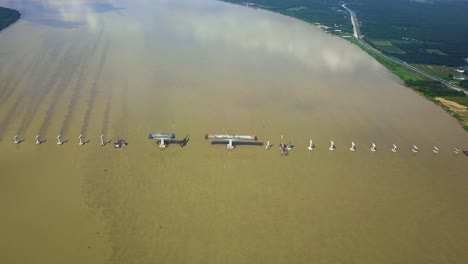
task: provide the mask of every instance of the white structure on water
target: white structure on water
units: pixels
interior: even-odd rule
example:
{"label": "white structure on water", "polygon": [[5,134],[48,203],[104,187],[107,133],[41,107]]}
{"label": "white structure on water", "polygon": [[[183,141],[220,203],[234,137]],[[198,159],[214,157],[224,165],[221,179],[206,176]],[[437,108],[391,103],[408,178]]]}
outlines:
{"label": "white structure on water", "polygon": [[394,143],[393,146],[391,150],[393,152],[397,152],[397,147]]}
{"label": "white structure on water", "polygon": [[312,140],[310,140],[308,150],[313,150],[315,146],[314,145]]}
{"label": "white structure on water", "polygon": [[41,144],[41,141],[38,134],[35,138],[35,144],[38,144],[36,145]]}
{"label": "white structure on water", "polygon": [[57,145],[62,145],[63,143],[62,139],[61,141],[61,137],[60,133],[57,137]]}
{"label": "white structure on water", "polygon": [[371,151],[374,152],[377,150],[376,147],[375,143],[372,143]]}
{"label": "white structure on water", "polygon": [[19,138],[18,140],[18,135],[15,135],[13,139],[14,139],[14,144],[19,144],[20,142]]}
{"label": "white structure on water", "polygon": [[356,150],[356,146],[354,142],[352,142],[350,149],[351,151],[355,151]]}
{"label": "white structure on water", "polygon": [[231,135],[217,134],[206,134],[204,139],[217,140],[224,141],[228,141],[227,145],[226,146],[228,150],[230,150],[234,149],[233,141],[257,141],[257,136],[253,135],[237,135],[229,134]]}
{"label": "white structure on water", "polygon": [[271,145],[269,140],[267,140],[267,143],[265,147],[267,149],[271,149],[272,145]]}
{"label": "white structure on water", "polygon": [[336,148],[334,141],[331,141],[331,144],[329,148],[330,151],[334,151]]}
{"label": "white structure on water", "polygon": [[79,146],[84,145],[83,138],[83,137],[80,133],[79,137],[79,141],[78,145],[81,145]]}
{"label": "white structure on water", "polygon": [[412,152],[417,153],[418,151],[418,147],[415,145],[413,145]]}

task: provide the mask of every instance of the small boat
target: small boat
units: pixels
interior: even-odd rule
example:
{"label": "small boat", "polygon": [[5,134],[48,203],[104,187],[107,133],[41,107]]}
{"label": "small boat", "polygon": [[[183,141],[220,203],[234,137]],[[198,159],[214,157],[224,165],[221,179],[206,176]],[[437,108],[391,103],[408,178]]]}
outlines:
{"label": "small boat", "polygon": [[467,157],[468,155],[468,150],[464,150],[463,152]]}
{"label": "small boat", "polygon": [[281,155],[283,156],[287,156],[288,154],[288,149],[286,144],[282,143],[279,146]]}
{"label": "small boat", "polygon": [[118,138],[119,139],[115,142],[114,147],[117,148],[121,148],[128,145],[128,144],[125,140]]}

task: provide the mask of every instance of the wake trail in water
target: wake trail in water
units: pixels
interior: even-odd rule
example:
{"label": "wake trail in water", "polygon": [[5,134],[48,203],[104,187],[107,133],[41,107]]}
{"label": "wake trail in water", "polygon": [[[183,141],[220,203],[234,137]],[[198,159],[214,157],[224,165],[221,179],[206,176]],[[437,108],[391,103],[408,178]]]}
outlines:
{"label": "wake trail in water", "polygon": [[[52,93],[52,98],[47,110],[43,121],[40,127],[39,132],[40,135],[44,135],[47,133],[53,117],[54,117],[57,104],[60,102],[60,98],[71,89],[69,84],[74,72],[75,67],[70,67],[70,72],[63,73],[62,83],[60,81],[57,85],[59,88],[55,90],[53,94]],[[69,48],[71,50],[80,50],[78,45],[74,45]],[[79,59],[83,57],[82,51],[78,56]],[[77,65],[80,65],[80,62],[78,62]]]}
{"label": "wake trail in water", "polygon": [[102,49],[102,55],[101,55],[99,60],[97,72],[96,72],[93,85],[90,92],[90,99],[88,103],[84,118],[84,122],[81,130],[81,134],[86,137],[86,133],[88,132],[88,128],[91,116],[92,113],[95,106],[96,97],[98,92],[98,86],[99,78],[101,77],[102,73],[102,69],[104,68],[104,64],[107,58],[108,47],[109,45],[109,41],[105,41],[105,42]]}
{"label": "wake trail in water", "polygon": [[110,91],[108,95],[107,96],[106,102],[105,109],[103,116],[102,127],[102,134],[105,135],[108,133],[109,121],[110,111],[111,107],[112,95],[112,89],[110,89]]}
{"label": "wake trail in water", "polygon": [[[86,72],[87,68],[87,65],[82,63],[80,68],[80,72],[78,81],[75,87],[66,113],[64,117],[60,131],[61,134],[63,135],[67,134],[72,121],[73,113],[74,115],[77,105],[77,103],[80,97],[82,89],[82,86],[85,81]],[[87,56],[81,60],[85,62],[95,54],[99,44],[102,38],[102,29],[97,39]]]}
{"label": "wake trail in water", "polygon": [[60,70],[61,66],[66,58],[63,56],[52,69],[53,74],[49,78],[48,82],[45,85],[44,89],[39,91],[39,95],[34,97],[31,103],[27,106],[25,111],[25,115],[17,131],[17,134],[23,134],[27,129],[30,125],[41,104],[49,94],[55,90],[60,90],[60,87],[58,85],[63,78],[63,74]]}
{"label": "wake trail in water", "polygon": [[[18,91],[19,95],[14,104],[10,108],[7,113],[6,117],[4,119],[0,124],[0,133],[5,133],[11,124],[14,119],[20,116],[19,112],[21,111],[20,105],[22,105],[24,100],[31,99],[30,93],[31,95],[34,89],[30,85],[26,85],[21,91]],[[35,60],[35,63],[31,63],[24,72],[17,80],[13,86],[12,84],[12,90],[26,80],[27,79],[21,77],[30,75],[31,76],[35,76],[40,69],[40,64],[44,62],[43,57],[46,52],[47,53],[48,48],[43,54],[42,52],[42,56]]]}
{"label": "wake trail in water", "polygon": [[[1,92],[0,99],[0,105],[1,105],[9,99],[11,95],[15,90],[18,84],[22,79],[21,77],[26,76],[27,76],[27,72],[35,65],[33,64],[29,64],[18,76],[20,77],[16,79],[14,83],[13,80],[15,78],[8,78],[8,75],[7,77],[7,81],[4,85]],[[20,61],[24,62],[28,58],[30,58],[31,54],[25,54],[21,59]],[[2,90],[5,89],[4,91]]]}

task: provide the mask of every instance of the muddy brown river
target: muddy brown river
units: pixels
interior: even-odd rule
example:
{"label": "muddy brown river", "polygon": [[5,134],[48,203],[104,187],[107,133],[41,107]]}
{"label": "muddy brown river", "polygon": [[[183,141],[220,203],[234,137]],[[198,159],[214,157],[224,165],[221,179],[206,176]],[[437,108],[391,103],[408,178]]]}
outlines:
{"label": "muddy brown river", "polygon": [[[400,84],[399,80],[366,54],[345,40],[325,34],[313,25],[276,14],[210,0],[62,1],[0,0],[0,6],[15,8],[23,14],[22,19],[0,33],[0,257],[2,263],[285,263],[468,263],[468,156],[452,153],[452,148],[468,149],[468,135],[446,111]],[[273,147],[240,144],[232,151],[203,138],[206,133],[257,135],[261,143],[270,140]],[[173,143],[164,150],[148,138],[148,132],[175,132],[179,139],[190,133],[191,139],[184,149]],[[98,145],[101,133],[109,140],[124,138],[130,145],[121,149]],[[281,137],[295,145],[287,157],[281,156],[278,147]],[[56,136],[60,133],[66,144],[56,145]],[[77,138],[81,133],[87,143],[79,147]],[[34,137],[39,134],[44,143],[36,146]],[[331,139],[336,143],[336,151],[328,150]],[[310,138],[314,141],[315,150],[307,150]],[[352,140],[358,146],[355,152],[349,150]],[[14,135],[25,141],[13,145]],[[377,144],[377,152],[369,151],[372,143]],[[399,147],[396,153],[390,151],[393,143]],[[410,150],[414,144],[420,149],[416,154]],[[433,154],[433,145],[441,150]]]}

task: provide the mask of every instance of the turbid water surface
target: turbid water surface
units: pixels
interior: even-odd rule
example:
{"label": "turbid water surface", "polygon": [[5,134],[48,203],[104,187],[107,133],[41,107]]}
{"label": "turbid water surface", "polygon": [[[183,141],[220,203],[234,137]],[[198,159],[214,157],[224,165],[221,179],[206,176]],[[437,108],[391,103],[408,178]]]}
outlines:
{"label": "turbid water surface", "polygon": [[[0,0],[0,5],[17,9],[24,14],[21,20],[0,33],[0,263],[290,263],[468,263],[468,156],[452,154],[453,147],[468,148],[468,135],[447,112],[402,85],[400,81],[367,55],[346,41],[323,33],[309,24],[272,13],[209,0],[149,1],[70,1]],[[255,134],[264,144],[269,139],[274,146],[269,151],[260,146],[239,146],[231,152],[204,139],[204,133]],[[173,144],[164,151],[146,137],[151,132],[175,132],[179,139],[190,133],[191,140],[185,149]],[[113,140],[122,137],[130,144],[119,151],[110,145],[99,147],[99,134]],[[296,145],[287,158],[279,155],[280,136]],[[63,145],[54,144],[59,133],[69,141]],[[46,142],[36,146],[33,139],[38,133]],[[78,147],[78,134],[90,142]],[[14,134],[25,140],[20,144],[12,144]],[[316,150],[308,151],[309,138],[315,142]],[[338,145],[335,151],[328,150],[330,139]],[[355,152],[348,151],[352,140],[358,145]],[[398,144],[398,153],[390,152],[391,144]],[[377,152],[370,152],[371,142],[376,142]],[[419,147],[418,154],[410,151],[413,144]],[[432,153],[433,146],[439,146],[440,154]]]}

